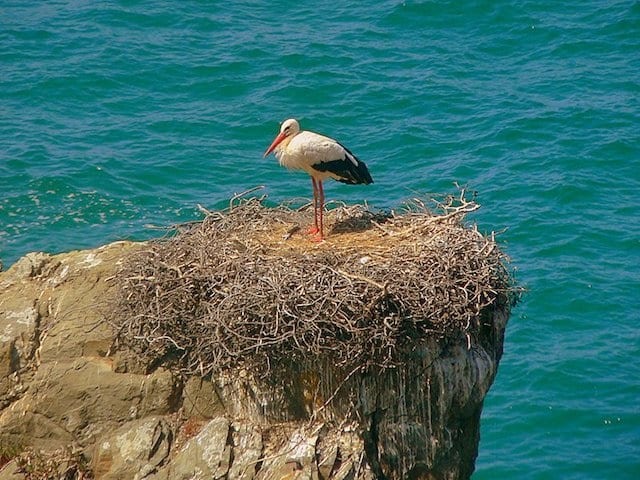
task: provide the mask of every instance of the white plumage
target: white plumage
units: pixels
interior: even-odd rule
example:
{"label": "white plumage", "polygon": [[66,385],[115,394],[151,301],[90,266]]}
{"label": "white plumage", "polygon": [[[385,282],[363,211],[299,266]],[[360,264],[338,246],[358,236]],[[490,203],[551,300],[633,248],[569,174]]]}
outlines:
{"label": "white plumage", "polygon": [[264,154],[265,157],[273,151],[281,166],[290,169],[296,169],[305,171],[311,176],[314,193],[314,212],[315,222],[311,232],[316,235],[315,239],[320,241],[324,238],[323,225],[324,195],[322,182],[330,178],[347,184],[367,184],[374,183],[365,164],[361,161],[346,148],[335,140],[325,136],[309,131],[300,131],[299,123],[294,119],[288,119],[282,123],[279,133]]}

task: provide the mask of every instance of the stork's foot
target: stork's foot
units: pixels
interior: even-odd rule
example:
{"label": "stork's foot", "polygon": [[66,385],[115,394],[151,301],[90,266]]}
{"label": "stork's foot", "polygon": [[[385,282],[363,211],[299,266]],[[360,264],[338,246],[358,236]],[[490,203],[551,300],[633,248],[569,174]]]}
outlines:
{"label": "stork's foot", "polygon": [[318,226],[313,226],[308,229],[308,233],[311,237],[311,241],[316,242],[318,243],[323,241],[324,239],[323,233],[320,228],[316,227]]}

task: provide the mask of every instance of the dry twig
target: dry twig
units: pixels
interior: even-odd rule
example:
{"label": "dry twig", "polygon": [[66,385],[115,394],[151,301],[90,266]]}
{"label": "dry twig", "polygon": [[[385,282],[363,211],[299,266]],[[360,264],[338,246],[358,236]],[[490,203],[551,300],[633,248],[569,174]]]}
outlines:
{"label": "dry twig", "polygon": [[314,357],[327,356],[338,366],[350,370],[358,366],[395,366],[416,343],[427,337],[470,343],[481,327],[483,315],[492,308],[508,308],[515,297],[513,283],[505,265],[506,259],[494,240],[463,224],[464,215],[479,208],[463,191],[436,204],[441,214],[432,213],[419,198],[401,214],[376,214],[362,206],[340,206],[327,213],[333,228],[326,242],[316,246],[297,230],[299,225],[308,223],[309,212],[284,207],[268,208],[263,205],[264,197],[247,199],[237,195],[232,198],[229,209],[221,213],[201,209],[206,215],[204,221],[182,230],[172,239],[149,243],[149,248],[129,258],[115,279],[122,286],[111,319],[118,329],[120,342],[131,346],[152,364],[158,359],[175,358],[175,368],[186,374],[203,375],[240,365],[264,374],[271,368]]}

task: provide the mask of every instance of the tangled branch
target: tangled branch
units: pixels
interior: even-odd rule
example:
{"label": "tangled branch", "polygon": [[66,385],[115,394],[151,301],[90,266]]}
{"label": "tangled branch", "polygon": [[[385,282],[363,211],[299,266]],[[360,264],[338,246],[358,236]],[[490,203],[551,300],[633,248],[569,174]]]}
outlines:
{"label": "tangled branch", "polygon": [[479,207],[462,193],[437,204],[438,215],[417,199],[401,213],[374,213],[362,206],[340,206],[329,211],[326,218],[332,229],[325,243],[313,244],[300,231],[309,220],[307,208],[265,207],[262,199],[234,197],[225,212],[207,212],[203,222],[184,226],[174,238],[152,242],[125,262],[117,276],[121,291],[110,317],[119,332],[119,340],[153,363],[159,359],[173,359],[175,368],[184,373],[205,376],[229,367],[244,366],[264,375],[271,368],[325,355],[338,366],[351,370],[358,365],[387,367],[396,364],[422,339],[457,340],[474,336],[479,331],[484,313],[493,308],[508,308],[515,291],[505,264],[506,259],[493,238],[486,238],[474,227],[463,226],[464,215]]}

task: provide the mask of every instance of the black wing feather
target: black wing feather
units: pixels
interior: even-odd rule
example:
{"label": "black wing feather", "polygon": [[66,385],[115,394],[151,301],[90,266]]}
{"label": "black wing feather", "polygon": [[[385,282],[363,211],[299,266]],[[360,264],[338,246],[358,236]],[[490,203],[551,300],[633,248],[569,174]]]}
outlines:
{"label": "black wing feather", "polygon": [[323,172],[330,172],[338,176],[338,181],[349,184],[372,184],[373,180],[365,163],[361,161],[345,147],[341,145],[344,150],[353,158],[353,161],[345,155],[346,158],[317,163],[312,165],[313,169]]}

